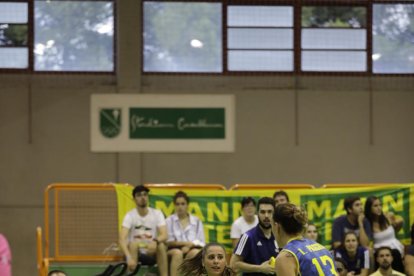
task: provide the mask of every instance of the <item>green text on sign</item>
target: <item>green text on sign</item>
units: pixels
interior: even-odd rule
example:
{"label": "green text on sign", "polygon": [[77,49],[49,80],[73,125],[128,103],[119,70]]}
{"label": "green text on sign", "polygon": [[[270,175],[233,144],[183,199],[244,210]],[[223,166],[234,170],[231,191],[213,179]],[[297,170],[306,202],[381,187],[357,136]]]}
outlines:
{"label": "green text on sign", "polygon": [[129,114],[130,125],[129,130],[129,137],[132,139],[225,139],[225,108],[129,108]]}

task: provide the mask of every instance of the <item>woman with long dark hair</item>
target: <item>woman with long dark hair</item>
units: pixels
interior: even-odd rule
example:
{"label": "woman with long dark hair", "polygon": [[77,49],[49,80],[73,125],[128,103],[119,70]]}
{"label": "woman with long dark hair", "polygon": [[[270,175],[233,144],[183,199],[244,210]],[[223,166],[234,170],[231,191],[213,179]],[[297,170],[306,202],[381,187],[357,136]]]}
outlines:
{"label": "woman with long dark hair", "polygon": [[178,269],[181,276],[199,276],[203,275],[212,276],[232,276],[236,275],[231,268],[227,267],[226,256],[226,252],[224,246],[220,244],[216,243],[210,243],[205,245],[201,251],[197,253],[194,257],[189,259],[185,259]]}
{"label": "woman with long dark hair", "polygon": [[404,273],[404,266],[402,261],[404,254],[404,246],[396,237],[396,233],[401,229],[403,224],[403,220],[398,218],[392,213],[384,213],[382,209],[382,205],[380,199],[375,196],[371,196],[366,199],[364,211],[365,215],[369,222],[370,222],[373,233],[374,245],[374,249],[386,246],[392,249],[393,260],[392,267],[396,270],[400,272]]}

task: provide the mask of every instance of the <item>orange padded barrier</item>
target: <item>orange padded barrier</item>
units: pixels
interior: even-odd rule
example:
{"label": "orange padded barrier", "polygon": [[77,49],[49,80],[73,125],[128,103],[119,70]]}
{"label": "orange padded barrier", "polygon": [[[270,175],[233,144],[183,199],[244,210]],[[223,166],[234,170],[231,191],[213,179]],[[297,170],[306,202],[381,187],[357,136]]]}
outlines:
{"label": "orange padded barrier", "polygon": [[152,188],[173,189],[177,189],[177,190],[181,189],[202,190],[226,190],[226,187],[220,184],[200,184],[180,183],[149,183],[143,185],[151,189]]}
{"label": "orange padded barrier", "polygon": [[316,188],[313,185],[309,184],[235,184],[230,187],[230,190],[241,190],[262,189],[276,189],[274,190],[281,189],[312,189]]}
{"label": "orange padded barrier", "polygon": [[323,188],[341,188],[358,187],[372,187],[386,185],[392,185],[397,183],[327,183],[329,184],[324,184],[320,187]]}

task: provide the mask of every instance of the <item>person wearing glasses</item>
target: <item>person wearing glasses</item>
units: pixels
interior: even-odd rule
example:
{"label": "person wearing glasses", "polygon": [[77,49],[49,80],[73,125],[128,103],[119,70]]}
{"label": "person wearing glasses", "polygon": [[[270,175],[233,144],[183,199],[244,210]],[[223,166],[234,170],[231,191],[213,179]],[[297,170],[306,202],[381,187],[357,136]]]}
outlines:
{"label": "person wearing glasses", "polygon": [[166,220],[168,236],[167,242],[168,250],[167,254],[170,260],[170,274],[168,275],[174,276],[178,275],[178,267],[180,266],[184,259],[193,258],[201,249],[205,244],[205,239],[203,225],[200,219],[193,215],[189,214],[188,207],[190,199],[186,193],[182,191],[179,191],[174,195],[173,200],[175,209],[175,213],[168,217]]}
{"label": "person wearing glasses", "polygon": [[160,276],[168,276],[168,262],[165,242],[167,239],[167,229],[165,219],[163,213],[159,210],[152,208],[148,206],[149,200],[149,189],[143,185],[138,185],[132,190],[132,195],[137,207],[129,211],[124,217],[119,237],[119,244],[122,251],[124,253],[129,270],[132,271],[136,268],[138,261],[145,265],[150,265],[154,264],[154,257],[156,261]]}

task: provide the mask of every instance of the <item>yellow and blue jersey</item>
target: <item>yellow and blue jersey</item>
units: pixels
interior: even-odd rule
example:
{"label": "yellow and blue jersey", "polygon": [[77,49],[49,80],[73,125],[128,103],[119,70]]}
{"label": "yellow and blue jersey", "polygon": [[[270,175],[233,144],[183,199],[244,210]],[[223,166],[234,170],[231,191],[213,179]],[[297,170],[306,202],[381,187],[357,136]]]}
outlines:
{"label": "yellow and blue jersey", "polygon": [[334,259],[331,253],[322,245],[314,241],[308,239],[302,238],[297,238],[289,241],[282,251],[289,252],[295,257],[298,269],[298,275],[311,276],[327,276],[338,275],[335,268]]}

